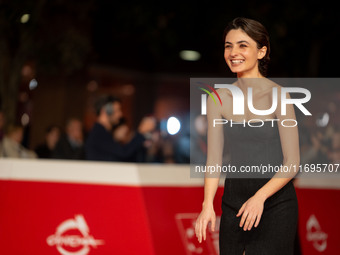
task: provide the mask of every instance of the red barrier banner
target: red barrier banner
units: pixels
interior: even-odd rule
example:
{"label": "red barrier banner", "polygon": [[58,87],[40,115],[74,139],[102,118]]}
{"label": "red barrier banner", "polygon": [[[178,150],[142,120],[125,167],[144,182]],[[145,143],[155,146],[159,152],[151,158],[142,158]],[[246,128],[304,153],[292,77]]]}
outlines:
{"label": "red barrier banner", "polygon": [[[200,211],[203,197],[203,180],[198,178],[190,178],[190,170],[188,166],[160,165],[115,164],[111,163],[35,160],[18,160],[0,159],[0,240],[1,254],[8,255],[24,254],[47,255],[130,254],[159,254],[166,255],[179,254],[192,255],[201,254],[218,255],[218,228],[221,211],[221,199],[224,185],[219,186],[215,199],[215,210],[217,217],[216,231],[208,230],[206,242],[198,243],[194,231],[195,221]],[[337,229],[339,225],[337,218],[340,212],[338,201],[340,189],[333,185],[330,189],[323,189],[319,186],[315,188],[306,185],[306,181],[296,185],[299,204],[299,236],[303,254],[336,254],[339,249]]]}
{"label": "red barrier banner", "polygon": [[340,249],[339,238],[340,221],[338,219],[340,211],[340,206],[339,202],[340,194],[340,189],[323,189],[301,188],[296,188],[299,206],[299,232],[302,254],[312,255],[315,254],[338,254]]}

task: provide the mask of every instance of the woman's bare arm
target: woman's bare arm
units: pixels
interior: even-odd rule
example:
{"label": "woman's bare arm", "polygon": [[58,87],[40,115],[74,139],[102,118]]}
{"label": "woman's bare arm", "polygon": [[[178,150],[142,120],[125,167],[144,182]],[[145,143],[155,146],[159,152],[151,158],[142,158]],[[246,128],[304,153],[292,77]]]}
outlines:
{"label": "woman's bare arm", "polygon": [[[298,131],[298,127],[285,127],[280,124],[282,122],[278,122],[278,125],[283,155],[283,167],[286,169],[291,169],[291,172],[276,173],[271,180],[266,183],[262,188],[257,191],[257,195],[262,196],[265,200],[274,194],[288,183],[296,174],[293,168],[298,169],[300,162],[299,142]],[[286,115],[281,115],[281,100],[279,100],[277,109],[275,113],[276,113],[277,118],[281,120],[286,119],[291,119],[296,120],[296,118],[293,105],[287,105]],[[287,121],[284,125],[292,125],[295,124],[291,121]],[[289,92],[285,97],[290,98]]]}
{"label": "woman's bare arm", "polygon": [[[222,167],[222,161],[224,144],[224,140],[223,125],[219,124],[214,126],[214,119],[221,119],[220,106],[215,104],[214,104],[213,100],[209,97],[207,104],[207,117],[208,129],[207,140],[208,147],[207,154],[207,160],[206,165],[208,170],[209,166],[216,167],[217,165]],[[214,198],[216,192],[218,187],[220,174],[219,172],[213,173],[208,172],[205,174],[204,187],[204,200],[203,205],[212,206]]]}
{"label": "woman's bare arm", "polygon": [[222,160],[224,139],[223,130],[223,125],[216,125],[214,128],[214,119],[220,119],[222,118],[220,106],[214,103],[210,96],[207,101],[207,112],[208,134],[208,145],[207,160],[206,164],[207,168],[207,173],[205,173],[204,186],[204,200],[202,204],[202,211],[197,220],[195,229],[197,238],[201,242],[203,236],[203,240],[206,240],[206,229],[209,222],[211,222],[211,230],[214,231],[215,227],[216,218],[213,206],[214,199],[219,183],[220,172],[212,173],[208,172],[209,166],[217,167],[217,165],[222,167]]}

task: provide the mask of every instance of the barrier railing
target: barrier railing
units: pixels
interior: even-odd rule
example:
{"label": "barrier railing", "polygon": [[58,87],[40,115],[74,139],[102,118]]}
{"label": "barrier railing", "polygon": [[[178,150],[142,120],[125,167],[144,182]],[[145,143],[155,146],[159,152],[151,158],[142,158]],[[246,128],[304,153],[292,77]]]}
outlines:
{"label": "barrier railing", "polygon": [[[190,177],[190,169],[188,165],[141,164],[74,161],[0,159],[0,240],[1,254],[60,254],[64,255],[111,254],[218,254],[218,226],[216,232],[208,231],[207,241],[199,244],[196,239],[193,226],[201,207],[203,196],[203,179]],[[299,235],[303,254],[336,254],[339,248],[338,239],[340,207],[338,201],[340,193],[340,183],[330,179],[301,179],[295,181],[299,204]],[[215,197],[215,209],[218,220],[221,213],[221,198],[223,190],[223,179]]]}

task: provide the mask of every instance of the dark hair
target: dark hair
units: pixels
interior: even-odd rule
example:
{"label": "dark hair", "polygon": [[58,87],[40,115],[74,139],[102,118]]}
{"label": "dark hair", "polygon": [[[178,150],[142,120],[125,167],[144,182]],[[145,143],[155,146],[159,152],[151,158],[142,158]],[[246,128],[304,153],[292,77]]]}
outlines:
{"label": "dark hair", "polygon": [[7,132],[6,133],[7,135],[11,135],[11,134],[20,130],[22,130],[23,132],[24,128],[23,125],[19,124],[20,123],[16,123],[11,125],[10,124],[7,128]]}
{"label": "dark hair", "polygon": [[95,108],[96,115],[99,116],[101,111],[103,107],[110,103],[119,102],[121,100],[116,97],[110,95],[106,95],[101,97],[95,102],[94,108]]}
{"label": "dark hair", "polygon": [[269,54],[270,56],[270,48],[269,35],[265,27],[259,22],[254,20],[241,17],[236,18],[227,25],[224,31],[223,38],[225,44],[225,39],[230,30],[234,30],[240,29],[243,31],[257,43],[257,48],[260,49],[264,46],[268,47],[267,48],[266,54],[263,58],[259,60],[259,65],[258,65],[260,73],[264,76],[268,75],[267,74],[268,66],[270,59]]}
{"label": "dark hair", "polygon": [[46,135],[47,134],[51,132],[52,130],[57,129],[60,131],[61,130],[59,126],[54,124],[51,125],[49,125],[45,130]]}
{"label": "dark hair", "polygon": [[123,125],[127,125],[127,121],[126,118],[122,117],[121,117],[118,122],[117,124],[113,125],[112,130],[113,131],[114,131],[119,127]]}

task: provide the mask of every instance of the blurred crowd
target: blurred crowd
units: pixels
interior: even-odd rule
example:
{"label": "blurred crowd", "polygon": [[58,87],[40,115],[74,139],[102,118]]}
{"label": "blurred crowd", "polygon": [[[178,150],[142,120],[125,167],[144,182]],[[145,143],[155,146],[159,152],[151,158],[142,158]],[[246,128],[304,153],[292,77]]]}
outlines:
{"label": "blurred crowd", "polygon": [[311,131],[307,129],[301,129],[299,133],[300,139],[301,160],[301,164],[340,164],[340,128],[334,125],[326,125],[328,126]]}
{"label": "blurred crowd", "polygon": [[[158,121],[153,117],[144,117],[139,124],[137,130],[132,130],[129,126],[123,114],[121,102],[118,98],[107,95],[98,98],[94,106],[96,114],[96,121],[91,130],[85,134],[82,121],[77,118],[70,118],[66,123],[65,128],[52,124],[46,128],[44,135],[41,139],[42,142],[33,151],[24,146],[24,128],[21,124],[5,125],[6,120],[4,112],[0,112],[0,157],[19,158],[67,159],[72,160],[85,160],[106,161],[129,162],[176,163],[189,163],[189,143],[186,148],[177,144],[182,140],[180,139],[175,139],[162,135]],[[188,140],[190,137],[180,137]],[[185,150],[178,150],[175,148],[180,148]]]}
{"label": "blurred crowd", "polygon": [[[33,150],[30,150],[23,145],[24,135],[24,127],[17,124],[8,126],[5,131],[5,123],[6,119],[4,113],[0,111],[0,157],[25,158],[62,159],[104,161],[166,163],[190,163],[190,141],[189,122],[183,123],[182,134],[175,139],[162,135],[159,124],[154,117],[143,117],[137,129],[132,131],[124,117],[120,100],[112,96],[103,96],[97,100],[94,106],[96,114],[96,121],[91,130],[85,136],[82,121],[76,118],[69,119],[64,128],[52,124],[46,128],[42,143]],[[302,125],[299,128],[301,164],[330,163],[340,163],[340,128],[329,123],[326,127],[318,128],[312,130]],[[205,164],[207,148],[207,140],[206,133],[207,125],[205,116],[199,115],[193,122],[193,129],[191,133],[191,150],[192,162]],[[228,152],[224,156],[228,161]]]}

